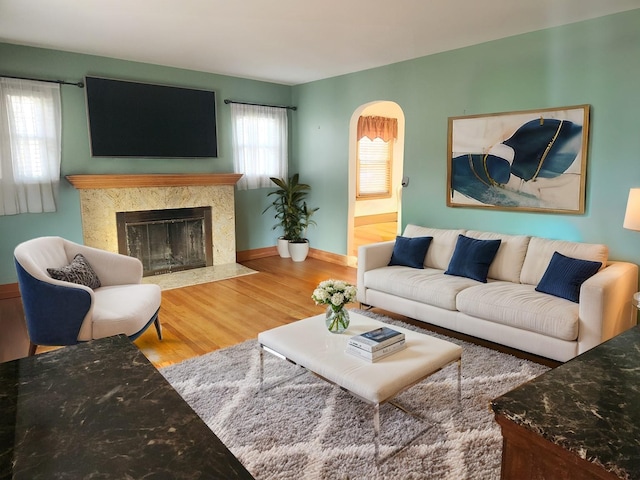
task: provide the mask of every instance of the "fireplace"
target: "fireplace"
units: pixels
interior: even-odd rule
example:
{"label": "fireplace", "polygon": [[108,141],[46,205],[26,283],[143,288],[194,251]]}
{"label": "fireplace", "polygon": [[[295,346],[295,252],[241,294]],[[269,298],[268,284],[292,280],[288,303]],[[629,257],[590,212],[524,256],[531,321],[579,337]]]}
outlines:
{"label": "fireplace", "polygon": [[115,220],[117,212],[189,208],[207,206],[211,208],[211,237],[213,266],[233,264],[236,262],[235,213],[235,185],[242,175],[227,173],[200,173],[196,174],[132,174],[70,175],[65,178],[79,191],[82,223],[83,241],[85,245],[112,252],[119,252],[117,228]]}
{"label": "fireplace", "polygon": [[118,247],[120,253],[140,259],[143,265],[143,275],[148,276],[213,265],[213,256],[211,207],[191,207],[170,209],[116,212]]}

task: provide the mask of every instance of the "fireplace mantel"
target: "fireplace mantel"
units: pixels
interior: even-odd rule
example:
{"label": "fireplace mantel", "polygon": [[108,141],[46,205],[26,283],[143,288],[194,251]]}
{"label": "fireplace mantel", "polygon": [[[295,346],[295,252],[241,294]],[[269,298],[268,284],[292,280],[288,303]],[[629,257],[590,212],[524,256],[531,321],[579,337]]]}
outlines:
{"label": "fireplace mantel", "polygon": [[65,177],[75,188],[80,190],[85,189],[132,188],[141,187],[191,186],[228,185],[235,185],[242,175],[233,173],[210,173],[206,174],[89,174],[69,175]]}

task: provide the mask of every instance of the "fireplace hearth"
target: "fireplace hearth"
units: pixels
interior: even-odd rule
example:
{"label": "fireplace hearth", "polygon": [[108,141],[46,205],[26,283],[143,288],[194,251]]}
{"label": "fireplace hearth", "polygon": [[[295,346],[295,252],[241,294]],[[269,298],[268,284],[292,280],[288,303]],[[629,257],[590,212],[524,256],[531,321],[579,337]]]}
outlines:
{"label": "fireplace hearth", "polygon": [[116,212],[118,247],[120,253],[140,259],[143,265],[143,276],[150,276],[213,265],[211,207],[184,208],[138,211]]}

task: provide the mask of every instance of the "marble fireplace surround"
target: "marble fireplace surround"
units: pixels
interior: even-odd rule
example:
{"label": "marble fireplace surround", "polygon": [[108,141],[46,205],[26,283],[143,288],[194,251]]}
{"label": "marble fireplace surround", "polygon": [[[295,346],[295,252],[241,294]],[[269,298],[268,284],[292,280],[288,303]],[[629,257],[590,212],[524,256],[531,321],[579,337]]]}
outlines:
{"label": "marble fireplace surround", "polygon": [[116,219],[116,212],[194,207],[211,206],[212,220],[213,265],[236,263],[234,186],[242,174],[226,174],[147,174],[103,175],[70,175],[65,178],[79,191],[81,207],[83,238],[86,245],[118,253],[118,246]]}

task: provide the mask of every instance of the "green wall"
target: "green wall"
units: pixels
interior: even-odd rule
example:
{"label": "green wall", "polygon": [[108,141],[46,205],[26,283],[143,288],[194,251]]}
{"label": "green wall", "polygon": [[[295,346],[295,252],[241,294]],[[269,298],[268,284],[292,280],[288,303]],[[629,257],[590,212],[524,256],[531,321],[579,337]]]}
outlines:
{"label": "green wall", "polygon": [[[383,67],[293,87],[113,59],[4,44],[0,44],[0,74],[79,80],[86,74],[211,89],[217,91],[219,158],[206,160],[104,159],[90,157],[83,89],[62,86],[63,108],[63,147],[62,174],[210,172],[232,172],[231,136],[228,107],[221,102],[226,98],[299,106],[297,112],[290,112],[292,152],[290,172],[300,171],[302,180],[312,184],[310,204],[321,208],[314,217],[318,224],[307,233],[314,248],[346,255],[349,119],[357,107],[372,101],[386,100],[398,103],[405,113],[406,127],[404,173],[412,180],[403,193],[403,222],[445,228],[456,227],[526,234],[608,244],[613,258],[640,263],[640,233],[621,228],[629,188],[640,186],[640,96],[637,85],[640,72],[640,9],[559,28],[536,32]],[[453,116],[577,105],[591,104],[591,122],[585,215],[542,214],[446,207],[446,174],[447,118]],[[0,284],[15,282],[12,252],[17,243],[39,235],[60,235],[79,242],[82,238],[78,193],[63,179],[58,213],[0,216]],[[278,233],[271,230],[272,218],[260,214],[267,204],[266,189],[236,193],[236,241],[238,251],[272,246]]]}
{"label": "green wall", "polygon": [[[226,98],[273,104],[291,104],[291,87],[275,84],[94,56],[76,54],[0,43],[0,74],[77,81],[88,75],[215,90],[217,97],[218,135],[219,157],[214,159],[151,159],[129,158],[91,158],[90,153],[84,89],[73,86],[62,86],[63,130],[61,175],[115,173],[211,173],[232,172],[230,108],[222,102]],[[22,241],[41,235],[57,235],[82,243],[82,231],[78,193],[64,178],[61,182],[58,211],[54,213],[0,216],[0,284],[16,282],[16,277],[12,253],[15,246]],[[274,243],[275,233],[271,231],[272,221],[267,217],[260,214],[266,202],[264,190],[239,192],[236,196],[237,245],[239,250],[255,248]]]}
{"label": "green wall", "polygon": [[[345,255],[347,226],[348,128],[351,115],[360,105],[379,100],[395,101],[404,110],[406,123],[404,174],[410,176],[410,186],[403,191],[403,224],[412,223],[441,228],[466,228],[511,233],[522,233],[569,240],[604,243],[610,246],[610,258],[640,263],[640,232],[625,231],[622,226],[629,187],[640,187],[640,94],[637,87],[640,72],[640,9],[629,12],[571,25],[532,33],[294,87],[293,101],[299,107],[294,156],[299,159],[301,177],[314,187],[310,202],[321,207],[314,218],[319,224],[308,233],[313,246]],[[565,215],[542,213],[519,213],[484,209],[452,208],[446,206],[447,117],[575,105],[591,104],[591,120],[587,183],[586,211],[585,215]]]}

